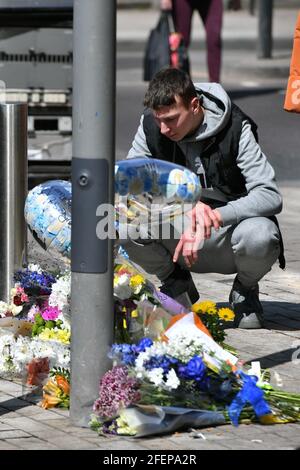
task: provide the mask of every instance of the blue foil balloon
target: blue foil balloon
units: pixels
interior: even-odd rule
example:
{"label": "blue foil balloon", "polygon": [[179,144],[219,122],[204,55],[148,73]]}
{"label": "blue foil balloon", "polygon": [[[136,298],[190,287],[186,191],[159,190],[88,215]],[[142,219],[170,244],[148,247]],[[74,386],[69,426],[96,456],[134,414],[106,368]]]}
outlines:
{"label": "blue foil balloon", "polygon": [[[123,214],[127,220],[134,220],[140,212],[149,213],[153,211],[170,216],[174,215],[179,212],[184,212],[184,204],[195,204],[200,198],[201,188],[198,176],[186,168],[172,163],[151,158],[135,158],[118,161],[115,165],[115,191],[116,195],[115,206],[117,215],[116,226],[118,230],[118,214]],[[43,248],[55,256],[60,255],[69,259],[71,255],[71,183],[60,180],[55,180],[43,183],[35,187],[29,192],[25,205],[25,218],[30,229],[34,236]]]}
{"label": "blue foil balloon", "polygon": [[173,163],[152,158],[139,157],[118,161],[115,166],[115,178],[116,210],[118,218],[131,223],[138,223],[138,219],[140,215],[150,216],[156,220],[167,220],[177,215],[187,213],[195,203],[200,200],[201,191],[201,187],[199,179],[196,174],[184,167]]}
{"label": "blue foil balloon", "polygon": [[152,158],[142,158],[135,158],[118,161],[115,166],[115,192],[121,196],[133,197],[147,194],[153,198],[163,198],[164,204],[185,203],[194,203],[200,199],[201,189],[199,179],[196,174],[184,167],[173,163]]}
{"label": "blue foil balloon", "polygon": [[32,189],[28,194],[25,205],[25,218],[29,228],[35,238],[44,249],[55,256],[58,254],[68,259],[71,253],[71,201],[72,197],[71,190],[71,183],[63,180],[55,180],[43,183]]}

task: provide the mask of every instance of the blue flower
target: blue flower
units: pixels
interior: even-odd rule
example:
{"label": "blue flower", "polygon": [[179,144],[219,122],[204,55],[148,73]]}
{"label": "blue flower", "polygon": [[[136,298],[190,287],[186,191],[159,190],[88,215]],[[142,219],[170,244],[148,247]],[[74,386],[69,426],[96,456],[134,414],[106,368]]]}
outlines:
{"label": "blue flower", "polygon": [[135,347],[135,351],[138,353],[143,352],[147,349],[145,348],[151,347],[153,345],[153,341],[149,338],[142,338],[137,344]]}
{"label": "blue flower", "polygon": [[167,374],[171,368],[172,368],[178,364],[178,360],[172,357],[162,355],[160,356],[154,356],[149,359],[144,365],[145,369],[150,370],[154,369],[155,368],[162,368],[164,372],[164,374]]}
{"label": "blue flower", "polygon": [[178,367],[179,375],[182,377],[186,379],[192,379],[198,382],[201,382],[206,376],[206,367],[202,360],[202,358],[198,356],[194,356],[186,365],[182,365]]}
{"label": "blue flower", "polygon": [[126,365],[133,365],[135,361],[137,354],[136,354],[134,346],[129,344],[123,343],[125,344],[113,344],[110,351],[109,356],[112,359],[117,359],[122,363]]}
{"label": "blue flower", "polygon": [[54,276],[46,272],[39,273],[35,271],[31,271],[28,269],[20,270],[15,273],[14,280],[19,283],[24,288],[25,292],[32,289],[36,290],[41,293],[46,294],[50,294],[51,292],[52,284],[57,281]]}

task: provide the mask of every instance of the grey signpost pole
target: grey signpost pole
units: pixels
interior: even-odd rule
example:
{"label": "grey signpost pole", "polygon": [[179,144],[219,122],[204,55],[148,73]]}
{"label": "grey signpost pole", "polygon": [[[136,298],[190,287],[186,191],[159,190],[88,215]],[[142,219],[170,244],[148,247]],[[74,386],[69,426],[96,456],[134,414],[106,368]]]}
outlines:
{"label": "grey signpost pole", "polygon": [[257,52],[258,58],[272,58],[272,29],[273,7],[273,0],[259,0],[257,5],[258,11],[258,45]]}
{"label": "grey signpost pole", "polygon": [[96,214],[98,206],[109,203],[113,205],[113,186],[115,139],[115,59],[116,37],[116,0],[74,0],[74,19],[73,118],[72,202],[72,288],[71,292],[72,328],[71,363],[71,395],[70,416],[75,425],[87,427],[92,409],[93,401],[97,398],[100,378],[111,365],[107,356],[109,346],[113,338],[113,241],[106,239],[102,240],[97,237],[96,230],[99,218]]}
{"label": "grey signpost pole", "polygon": [[22,269],[23,265],[26,261],[26,227],[24,215],[24,206],[27,193],[27,124],[28,108],[26,103],[0,103],[0,205],[1,221],[0,244],[0,300],[10,302],[10,292],[13,285],[13,273],[18,269]]}

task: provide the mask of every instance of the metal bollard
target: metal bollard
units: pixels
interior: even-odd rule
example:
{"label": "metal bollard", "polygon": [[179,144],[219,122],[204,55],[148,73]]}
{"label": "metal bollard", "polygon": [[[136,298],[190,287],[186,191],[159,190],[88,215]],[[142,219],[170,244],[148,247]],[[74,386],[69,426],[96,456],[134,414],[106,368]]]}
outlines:
{"label": "metal bollard", "polygon": [[13,275],[15,270],[21,269],[26,259],[26,226],[24,216],[24,205],[27,192],[27,121],[28,111],[27,104],[19,103],[0,103],[0,227],[0,301],[10,302],[10,292],[13,285]]}

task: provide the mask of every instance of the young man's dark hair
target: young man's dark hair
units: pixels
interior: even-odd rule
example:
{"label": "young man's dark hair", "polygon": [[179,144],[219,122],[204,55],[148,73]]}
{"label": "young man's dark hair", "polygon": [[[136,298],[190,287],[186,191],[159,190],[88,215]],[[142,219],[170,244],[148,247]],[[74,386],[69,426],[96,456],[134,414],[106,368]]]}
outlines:
{"label": "young man's dark hair", "polygon": [[176,103],[175,96],[181,97],[183,102],[186,107],[189,105],[192,98],[197,97],[197,94],[193,83],[188,74],[178,69],[172,68],[168,68],[162,70],[156,74],[150,83],[144,99],[144,106],[151,109],[155,110],[162,106],[170,106]]}

